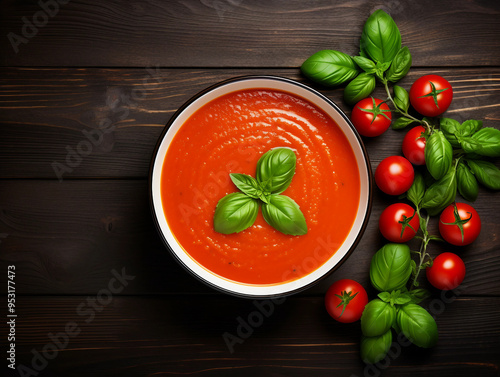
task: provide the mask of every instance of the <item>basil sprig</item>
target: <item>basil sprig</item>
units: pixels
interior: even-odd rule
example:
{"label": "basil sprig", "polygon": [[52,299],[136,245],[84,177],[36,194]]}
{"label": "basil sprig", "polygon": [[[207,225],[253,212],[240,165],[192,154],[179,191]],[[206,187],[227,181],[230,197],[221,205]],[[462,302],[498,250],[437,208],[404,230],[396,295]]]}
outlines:
{"label": "basil sprig", "polygon": [[467,120],[462,123],[450,118],[439,118],[439,130],[436,123],[430,130],[431,134],[426,139],[425,155],[426,167],[431,177],[427,181],[427,188],[424,188],[425,193],[418,203],[411,188],[406,195],[418,208],[424,208],[430,216],[437,215],[447,206],[454,202],[458,191],[463,198],[472,202],[478,198],[479,184],[493,190],[500,190],[500,169],[490,162],[483,159],[490,157],[500,157],[500,130],[488,127],[483,127],[482,121],[472,120]]}
{"label": "basil sprig", "polygon": [[351,105],[369,96],[375,88],[377,79],[384,84],[401,80],[408,72],[412,63],[412,58],[408,48],[401,45],[401,34],[394,20],[385,12],[379,9],[372,13],[365,23],[360,41],[360,55],[352,57],[342,52],[333,50],[322,50],[317,52],[304,61],[301,67],[302,73],[311,80],[328,87],[336,86],[347,83],[344,93],[344,100]]}
{"label": "basil sprig", "polygon": [[[402,244],[390,244],[385,245],[373,256],[370,267],[370,279],[374,287],[380,291],[377,298],[372,300],[366,305],[361,317],[361,326],[362,334],[360,349],[361,357],[365,363],[373,364],[385,358],[392,342],[392,328],[397,333],[403,333],[411,342],[420,347],[427,348],[435,345],[438,338],[437,324],[433,318],[419,303],[431,295],[426,289],[414,288],[415,284],[408,290],[406,286],[412,273],[417,269],[424,269],[428,266],[429,262],[418,267],[411,258],[409,246]],[[412,198],[419,202],[423,200],[425,188],[422,176],[418,175],[411,193]]]}
{"label": "basil sprig", "polygon": [[235,173],[230,174],[231,180],[241,192],[231,193],[220,199],[216,207],[214,217],[214,230],[220,233],[227,234],[240,232],[253,225],[257,217],[259,206],[262,207],[263,216],[266,222],[277,230],[288,235],[302,235],[307,233],[307,226],[305,218],[298,205],[293,199],[280,194],[288,188],[294,175],[296,166],[296,156],[292,149],[283,147],[270,150],[263,155],[257,163],[256,178],[245,174]]}
{"label": "basil sprig", "polygon": [[386,62],[390,63],[394,58],[401,48],[401,34],[395,22],[387,13],[380,9],[372,13],[365,23],[362,34],[360,44],[360,48],[362,52],[376,62],[386,63]]}

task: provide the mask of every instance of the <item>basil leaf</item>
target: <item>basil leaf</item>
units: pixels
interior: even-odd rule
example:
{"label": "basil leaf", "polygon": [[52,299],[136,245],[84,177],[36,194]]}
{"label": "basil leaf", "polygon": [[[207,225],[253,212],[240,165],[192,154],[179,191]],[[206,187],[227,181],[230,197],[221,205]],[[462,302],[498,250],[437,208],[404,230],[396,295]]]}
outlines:
{"label": "basil leaf", "polygon": [[388,292],[380,292],[377,296],[383,301],[388,303],[389,301],[390,303],[391,296],[392,295]]}
{"label": "basil leaf", "polygon": [[409,99],[409,95],[407,91],[403,88],[397,85],[394,85],[394,102],[395,104],[401,111],[406,112],[408,111],[410,102]]}
{"label": "basil leaf", "polygon": [[236,186],[240,190],[244,193],[253,198],[258,199],[262,195],[262,191],[258,183],[254,178],[250,176],[245,174],[235,173],[230,173],[230,177],[232,181]]}
{"label": "basil leaf", "polygon": [[258,208],[259,206],[257,201],[243,193],[239,192],[229,194],[218,201],[214,216],[214,230],[220,233],[227,234],[240,232],[251,226],[255,222],[258,212]]}
{"label": "basil leaf", "polygon": [[424,152],[427,169],[430,172],[434,179],[438,180],[444,176],[449,170],[452,164],[453,154],[453,150],[451,145],[441,131],[435,131],[427,140]]}
{"label": "basil leaf", "polygon": [[360,353],[363,362],[370,364],[374,364],[384,359],[391,346],[392,342],[392,334],[391,330],[389,330],[382,335],[375,337],[369,337],[361,336]]}
{"label": "basil leaf", "polygon": [[479,189],[478,187],[478,183],[474,175],[462,160],[457,167],[457,183],[458,191],[463,198],[469,201],[474,202],[477,198]]}
{"label": "basil leaf", "polygon": [[466,121],[462,123],[459,129],[460,129],[460,135],[463,136],[470,136],[477,132],[478,130],[482,128],[483,124],[483,122],[482,121],[472,120],[466,120]]}
{"label": "basil leaf", "polygon": [[425,184],[423,176],[419,172],[415,172],[414,180],[412,185],[410,188],[407,192],[407,197],[415,206],[415,207],[419,208],[425,193]]}
{"label": "basil leaf", "polygon": [[411,342],[420,347],[429,348],[435,345],[438,339],[438,331],[436,322],[433,318],[425,309],[418,305],[414,304],[408,304],[401,307],[397,314],[397,322],[403,333]]}
{"label": "basil leaf", "polygon": [[459,130],[461,126],[459,122],[453,119],[449,118],[440,118],[440,129],[443,133],[445,137],[450,143],[454,148],[460,148],[460,144],[457,138],[458,133],[459,135]]}
{"label": "basil leaf", "polygon": [[456,173],[455,169],[451,168],[442,178],[431,185],[426,191],[422,200],[421,207],[426,209],[429,215],[432,216],[439,214],[443,209],[455,200],[457,188]]}
{"label": "basil leaf", "polygon": [[404,288],[411,274],[411,268],[410,264],[411,258],[409,247],[405,244],[388,243],[376,252],[372,259],[370,266],[370,279],[373,286],[380,291],[391,291]]}
{"label": "basil leaf", "polygon": [[370,337],[379,336],[390,330],[396,318],[396,309],[389,304],[378,299],[374,299],[367,304],[364,309],[361,318],[361,328],[363,335]]}
{"label": "basil leaf", "polygon": [[295,172],[296,162],[296,154],[289,148],[274,148],[262,155],[257,164],[256,178],[265,193],[273,193],[278,194],[286,190],[290,184]]}
{"label": "basil leaf", "polygon": [[394,58],[388,71],[386,75],[387,80],[392,82],[396,82],[405,77],[409,70],[411,66],[412,62],[412,57],[410,53],[408,48],[404,45],[398,52]]}
{"label": "basil leaf", "polygon": [[399,295],[400,296],[394,298],[394,303],[398,305],[404,305],[411,302],[412,300],[411,296],[407,293],[406,293]]}
{"label": "basil leaf", "polygon": [[355,78],[359,72],[356,65],[350,56],[342,52],[333,50],[321,50],[311,56],[302,64],[301,69],[304,75],[313,81],[326,86],[336,86],[342,84]]}
{"label": "basil leaf", "polygon": [[282,195],[271,195],[269,198],[269,203],[264,203],[262,206],[262,210],[263,216],[266,222],[277,230],[285,234],[292,235],[302,235],[307,233],[307,224],[298,204],[289,197]]}
{"label": "basil leaf", "polygon": [[354,61],[364,72],[369,73],[375,73],[376,69],[376,67],[375,63],[371,60],[365,57],[361,56],[356,56],[351,58],[354,60]]}
{"label": "basil leaf", "polygon": [[407,118],[403,116],[398,118],[394,121],[392,123],[392,128],[395,129],[403,129],[415,121],[413,119]]}
{"label": "basil leaf", "polygon": [[369,74],[364,72],[359,74],[359,75],[347,85],[344,91],[344,99],[348,104],[353,105],[362,99],[366,98],[371,94],[375,87],[376,83],[375,77],[371,74]]}
{"label": "basil leaf", "polygon": [[475,153],[482,156],[495,157],[500,157],[500,130],[490,127],[486,127],[481,129],[473,134],[472,136],[468,137],[459,138],[460,144],[463,150],[467,153]]}
{"label": "basil leaf", "polygon": [[391,62],[380,62],[380,61],[376,63],[376,68],[375,73],[378,78],[382,81],[384,80],[384,72],[388,70],[386,69],[389,69]]}
{"label": "basil leaf", "polygon": [[387,14],[383,10],[379,9],[372,13],[365,23],[362,34],[360,44],[361,50],[376,62],[391,62],[401,48],[401,35],[397,26],[392,17]]}
{"label": "basil leaf", "polygon": [[467,163],[470,168],[479,182],[486,187],[493,190],[500,190],[500,170],[492,163],[487,161],[479,160],[474,160],[466,159]]}
{"label": "basil leaf", "polygon": [[431,296],[430,292],[426,289],[418,288],[420,289],[415,289],[408,292],[411,298],[411,303],[417,304]]}

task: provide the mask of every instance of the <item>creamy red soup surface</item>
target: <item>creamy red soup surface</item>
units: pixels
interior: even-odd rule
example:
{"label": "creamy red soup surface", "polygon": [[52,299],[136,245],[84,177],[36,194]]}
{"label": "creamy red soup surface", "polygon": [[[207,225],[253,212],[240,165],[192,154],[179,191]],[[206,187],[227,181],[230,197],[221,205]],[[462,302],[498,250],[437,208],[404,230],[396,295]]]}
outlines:
{"label": "creamy red soup surface", "polygon": [[[191,258],[212,273],[233,281],[250,284],[277,284],[298,279],[320,267],[338,250],[352,228],[359,204],[360,192],[360,179],[354,153],[346,137],[338,125],[320,109],[308,101],[293,94],[270,89],[251,89],[233,92],[216,98],[196,111],[179,129],[168,148],[161,175],[161,191],[162,203],[167,222],[177,241]],[[282,234],[266,223],[260,211],[254,225],[242,232],[226,235],[214,231],[213,218],[217,202],[227,194],[239,191],[229,178],[229,173],[243,173],[255,177],[256,163],[264,153],[275,147],[291,147],[297,156],[296,172],[290,185],[283,193],[297,202],[306,219],[308,230],[306,235],[294,236]]]}

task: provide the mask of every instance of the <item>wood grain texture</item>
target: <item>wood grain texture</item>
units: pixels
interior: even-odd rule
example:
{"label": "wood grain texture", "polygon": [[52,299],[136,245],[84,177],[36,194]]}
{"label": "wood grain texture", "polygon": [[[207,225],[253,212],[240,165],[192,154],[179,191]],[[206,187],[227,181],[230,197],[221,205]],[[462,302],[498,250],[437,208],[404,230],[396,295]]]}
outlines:
{"label": "wood grain texture", "polygon": [[[18,271],[16,281],[19,294],[93,294],[106,285],[112,275],[111,270],[124,271],[137,277],[123,294],[217,293],[199,282],[180,266],[163,245],[154,227],[148,201],[148,188],[146,180],[67,180],[63,182],[31,180],[7,180],[0,184],[0,233],[9,235],[2,240],[0,258],[0,271],[5,271],[7,265],[15,264]],[[462,287],[464,295],[500,295],[500,251],[498,247],[500,236],[500,226],[497,213],[500,206],[500,194],[482,190],[474,206],[481,215],[484,231],[472,245],[458,249],[443,243],[431,243],[429,251],[433,256],[445,251],[458,252],[466,263],[467,275]],[[382,211],[389,203],[399,201],[374,190],[374,200],[370,221],[363,237],[353,253],[340,268],[323,281],[302,294],[323,296],[331,283],[342,278],[351,278],[370,288],[369,265],[374,253],[386,242],[378,231],[378,219]],[[432,234],[438,234],[436,218],[431,223]],[[6,274],[0,274],[0,285],[6,285]],[[410,245],[414,250],[419,247],[415,239]]]}
{"label": "wood grain texture", "polygon": [[[393,16],[403,34],[403,42],[412,52],[415,66],[462,66],[500,64],[500,7],[497,1],[396,1],[385,2],[369,0],[343,1],[265,1],[234,0],[164,1],[159,0],[137,1],[73,1],[44,12],[36,0],[28,1],[3,1],[0,21],[0,48],[3,52],[0,63],[4,66],[98,66],[144,67],[157,64],[172,67],[298,67],[310,54],[323,49],[335,49],[354,55],[358,53],[361,31],[367,17],[376,9],[382,8]],[[15,43],[17,51],[7,37],[11,32],[24,39],[22,43]]]}
{"label": "wood grain texture", "polygon": [[[80,177],[147,177],[154,147],[165,125],[176,110],[186,101],[200,91],[222,80],[247,74],[266,74],[292,78],[316,88],[335,102],[349,115],[352,108],[342,101],[343,88],[327,89],[312,84],[300,75],[298,69],[213,69],[168,69],[152,67],[146,69],[59,69],[5,68],[0,71],[0,139],[0,178],[44,178],[57,179],[56,171],[61,171],[59,178]],[[500,127],[500,68],[414,69],[399,84],[408,89],[416,78],[431,72],[442,75],[448,79],[454,88],[454,101],[445,115],[461,121],[468,119],[483,119],[485,126]],[[390,130],[381,137],[364,140],[374,167],[385,156],[401,153],[400,147],[404,132]],[[379,86],[373,94],[385,99],[385,91]],[[91,146],[88,150],[82,142]]]}
{"label": "wood grain texture", "polygon": [[[459,298],[434,310],[439,332],[439,342],[434,348],[426,350],[401,342],[393,345],[391,356],[384,362],[368,370],[359,359],[360,323],[348,325],[337,323],[329,317],[324,308],[322,298],[290,298],[274,304],[224,297],[194,296],[165,298],[159,297],[113,297],[109,299],[103,296],[101,301],[94,297],[21,297],[17,300],[20,319],[18,326],[17,357],[19,363],[31,367],[34,350],[43,354],[44,347],[56,337],[63,345],[64,338],[61,334],[69,322],[74,322],[80,331],[77,336],[68,336],[66,347],[50,360],[40,376],[65,377],[84,377],[95,375],[111,377],[181,375],[208,376],[321,376],[334,374],[341,377],[384,375],[400,377],[422,375],[449,377],[464,375],[499,376],[500,324],[496,316],[500,302],[500,298]],[[232,354],[222,335],[230,334],[240,339],[241,343],[234,343]],[[251,324],[243,336],[243,323]],[[0,336],[4,338],[6,329],[0,328]],[[89,298],[96,299],[94,305],[87,303]]]}

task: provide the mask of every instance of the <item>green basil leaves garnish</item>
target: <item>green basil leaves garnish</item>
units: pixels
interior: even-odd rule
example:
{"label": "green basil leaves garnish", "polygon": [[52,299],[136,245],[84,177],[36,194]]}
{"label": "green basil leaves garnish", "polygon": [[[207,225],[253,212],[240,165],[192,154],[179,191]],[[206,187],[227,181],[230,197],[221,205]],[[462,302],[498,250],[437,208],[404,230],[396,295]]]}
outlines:
{"label": "green basil leaves garnish", "polygon": [[395,307],[379,299],[374,299],[366,305],[361,317],[361,329],[364,336],[373,337],[382,335],[391,329],[396,318],[396,311]]}
{"label": "green basil leaves garnish", "polygon": [[400,80],[405,77],[408,72],[410,68],[412,63],[412,59],[411,54],[408,48],[404,45],[399,51],[394,58],[389,69],[387,73],[387,80],[392,82],[396,82]]}
{"label": "green basil leaves garnish", "polygon": [[466,161],[471,170],[478,181],[484,186],[490,189],[495,190],[500,190],[500,170],[492,163],[487,161],[479,160],[467,159]]}
{"label": "green basil leaves garnish", "polygon": [[414,204],[416,208],[420,208],[421,203],[423,199],[425,192],[425,184],[423,176],[418,172],[416,172],[414,178],[412,185],[407,192],[407,198]]}
{"label": "green basil leaves garnish", "polygon": [[289,148],[275,148],[265,153],[258,161],[255,178],[245,174],[231,173],[230,177],[232,181],[241,192],[228,194],[218,201],[214,216],[214,230],[220,233],[227,234],[240,232],[253,225],[257,217],[259,206],[261,206],[263,215],[267,223],[282,233],[290,235],[302,235],[307,233],[307,226],[305,218],[298,205],[295,201],[288,197],[280,194],[288,188],[294,175],[296,166],[296,154]]}
{"label": "green basil leaves garnish", "polygon": [[390,15],[379,9],[372,13],[365,23],[362,34],[360,44],[361,50],[374,61],[383,63],[392,61],[401,48],[401,34],[396,24]]}
{"label": "green basil leaves garnish", "polygon": [[259,199],[262,195],[263,191],[256,179],[250,176],[245,174],[235,173],[231,173],[230,178],[237,188],[250,197],[255,199]]}
{"label": "green basil leaves garnish", "polygon": [[268,193],[273,194],[278,194],[286,190],[290,184],[295,172],[296,164],[296,155],[290,148],[277,148],[269,151],[262,156],[257,163],[256,178],[263,190]]}
{"label": "green basil leaves garnish", "polygon": [[456,170],[452,167],[442,178],[432,184],[426,191],[422,200],[421,207],[427,210],[427,211],[430,216],[434,216],[440,213],[447,206],[455,200],[457,189]]}
{"label": "green basil leaves garnish", "polygon": [[[395,85],[393,89],[394,89],[394,102],[397,107],[402,111],[406,113],[408,111],[410,103],[409,96],[408,92],[403,88],[401,86]],[[410,120],[410,123],[414,121]]]}
{"label": "green basil leaves garnish", "polygon": [[259,205],[257,201],[242,192],[228,194],[218,202],[215,212],[214,219],[214,227],[215,231],[225,234],[237,233],[246,229],[251,226],[255,222],[258,212]]}
{"label": "green basil leaves garnish", "polygon": [[464,162],[461,161],[457,167],[457,183],[458,191],[463,198],[469,201],[474,202],[477,198],[479,190],[478,183],[474,175]]}
{"label": "green basil leaves garnish", "polygon": [[372,74],[376,72],[376,64],[371,60],[365,57],[361,56],[354,56],[356,57],[352,57],[352,58],[355,62],[363,71],[367,73]]}
{"label": "green basil leaves garnish", "polygon": [[[407,47],[402,47],[401,40],[401,34],[395,22],[389,14],[380,9],[372,13],[365,23],[360,41],[360,49],[359,56],[352,57],[342,52],[334,50],[322,50],[315,53],[305,60],[301,67],[302,73],[311,80],[326,86],[331,87],[347,83],[344,93],[344,99],[348,104],[352,105],[369,96],[375,88],[377,79],[385,85],[389,82],[397,82],[407,74],[412,64],[412,57]],[[403,121],[399,121],[401,127]]]}
{"label": "green basil leaves garnish", "polygon": [[297,203],[287,196],[281,195],[271,195],[269,198],[269,202],[262,204],[262,213],[264,218],[267,223],[282,233],[289,235],[302,235],[307,233],[307,225],[304,217]]}
{"label": "green basil leaves garnish", "polygon": [[491,127],[487,127],[479,130],[469,137],[459,137],[459,141],[462,148],[466,153],[474,153],[478,155],[492,157],[500,157],[500,130]]}
{"label": "green basil leaves garnish", "polygon": [[366,363],[370,364],[374,364],[384,359],[391,346],[392,342],[392,333],[389,329],[388,331],[381,335],[376,337],[368,337],[363,335],[361,339],[361,344],[360,351],[362,360]]}
{"label": "green basil leaves garnish", "polygon": [[356,65],[350,56],[342,52],[333,50],[321,50],[310,57],[302,64],[301,69],[304,75],[313,81],[326,86],[336,86],[351,80],[358,75],[359,72]]}
{"label": "green basil leaves garnish", "polygon": [[397,323],[402,332],[411,342],[420,347],[429,348],[435,345],[438,339],[438,332],[437,325],[433,317],[425,309],[418,305],[414,304],[408,304],[403,306],[398,310],[397,317]]}
{"label": "green basil leaves garnish", "polygon": [[453,156],[453,151],[452,146],[441,131],[436,131],[426,140],[425,153],[425,159],[428,171],[432,175],[434,179],[439,180],[449,171],[452,164]]}
{"label": "green basil leaves garnish", "polygon": [[356,103],[362,99],[368,97],[372,93],[375,88],[376,82],[374,74],[361,73],[353,80],[347,85],[344,91],[344,99],[348,104],[352,105]]}
{"label": "green basil leaves garnish", "polygon": [[380,291],[389,291],[401,289],[405,286],[409,279],[411,274],[411,257],[409,247],[405,244],[388,243],[376,252],[372,259],[370,267],[370,279],[373,286]]}

